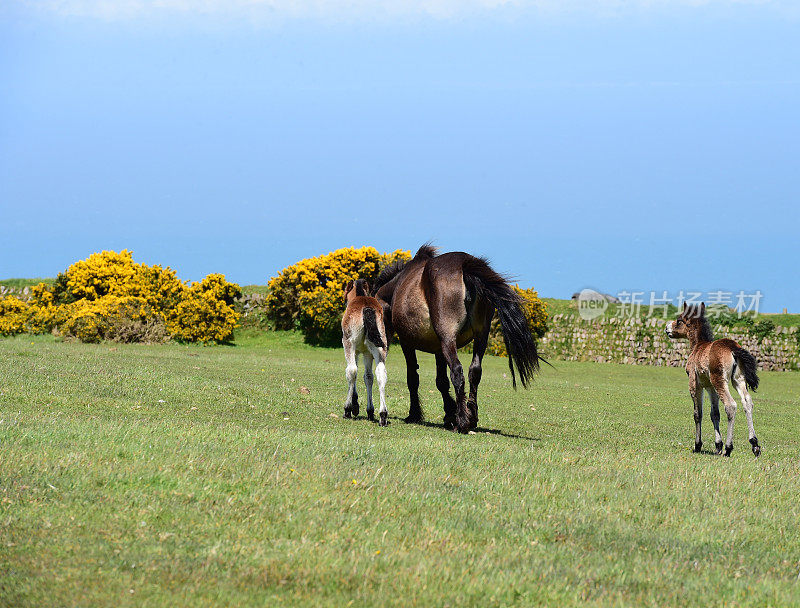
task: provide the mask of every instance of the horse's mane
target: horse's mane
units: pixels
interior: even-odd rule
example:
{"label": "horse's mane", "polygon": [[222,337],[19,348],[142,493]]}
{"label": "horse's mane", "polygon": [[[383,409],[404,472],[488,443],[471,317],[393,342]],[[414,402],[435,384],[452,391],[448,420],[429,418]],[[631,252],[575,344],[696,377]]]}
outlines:
{"label": "horse's mane", "polygon": [[[397,260],[382,270],[375,281],[373,288],[373,293],[377,293],[379,289],[388,283],[398,275],[406,266],[408,262],[404,260]],[[413,259],[418,260],[432,259],[438,255],[438,249],[429,242],[421,246],[416,253]]]}
{"label": "horse's mane", "polygon": [[375,281],[373,288],[373,293],[377,293],[378,290],[397,276],[405,267],[407,263],[405,260],[397,260],[382,270]]}
{"label": "horse's mane", "polygon": [[710,323],[707,318],[704,316],[699,318],[700,324],[699,339],[702,341],[714,341],[714,335]]}
{"label": "horse's mane", "polygon": [[366,288],[366,281],[362,279],[357,279],[354,285],[356,292],[356,296],[365,296],[369,295]]}
{"label": "horse's mane", "polygon": [[414,259],[432,259],[438,255],[438,249],[429,242],[427,242],[421,246],[415,254]]}
{"label": "horse's mane", "polygon": [[697,306],[690,306],[686,312],[686,316],[691,323],[699,325],[698,339],[703,342],[707,341],[709,342],[714,341],[714,335],[709,321]]}

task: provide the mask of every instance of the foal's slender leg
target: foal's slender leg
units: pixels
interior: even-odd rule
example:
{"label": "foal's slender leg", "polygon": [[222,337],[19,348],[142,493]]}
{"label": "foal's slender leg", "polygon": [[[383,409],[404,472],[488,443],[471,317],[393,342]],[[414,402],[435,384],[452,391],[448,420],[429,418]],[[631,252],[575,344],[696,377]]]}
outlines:
{"label": "foal's slender leg", "polygon": [[442,341],[442,347],[443,355],[450,369],[450,378],[455,391],[456,401],[456,427],[459,432],[466,433],[476,426],[476,421],[473,422],[474,415],[469,409],[466,402],[465,387],[465,381],[462,366],[458,358],[455,339],[450,338]]}
{"label": "foal's slender leg", "polygon": [[737,405],[730,392],[727,381],[723,376],[720,379],[714,382],[714,386],[724,405],[728,421],[724,455],[729,457],[733,449],[733,439],[734,423]]}
{"label": "foal's slender leg", "polygon": [[369,421],[374,421],[374,409],[372,392],[373,382],[373,374],[372,370],[373,360],[373,355],[369,351],[364,354],[364,380],[366,388],[367,398],[367,416]]}
{"label": "foal's slender leg", "polygon": [[753,404],[752,399],[747,389],[745,380],[742,375],[738,374],[733,378],[735,387],[741,398],[747,421],[748,426],[749,438],[753,452],[756,457],[760,456],[761,450],[759,443],[754,430],[752,415],[753,409]]}
{"label": "foal's slender leg", "polygon": [[473,357],[468,372],[468,376],[470,388],[467,405],[472,417],[473,429],[477,427],[478,420],[477,393],[482,375],[482,359],[487,348],[490,325],[490,319],[488,320],[480,334],[475,337],[473,345]]}
{"label": "foal's slender leg", "polygon": [[707,390],[711,404],[710,415],[715,434],[715,442],[716,454],[722,454],[723,443],[719,428],[720,419],[719,400],[719,396],[714,389],[709,388]]}
{"label": "foal's slender leg", "polygon": [[348,392],[344,408],[344,418],[350,418],[358,415],[359,410],[357,392],[356,387],[358,354],[349,339],[343,339],[343,344],[345,352],[345,357],[347,365],[346,370],[346,376],[348,383]]}
{"label": "foal's slender leg", "polygon": [[442,353],[435,354],[436,362],[436,385],[442,396],[444,411],[444,427],[448,429],[453,429],[455,425],[456,415],[456,403],[450,394],[450,384],[447,373],[447,362]]}
{"label": "foal's slender leg", "polygon": [[418,367],[416,353],[415,349],[401,344],[407,367],[407,383],[410,395],[410,404],[409,415],[403,420],[408,423],[416,423],[423,421],[423,415],[420,405],[418,392],[419,380]]}
{"label": "foal's slender leg", "polygon": [[702,442],[701,426],[703,402],[703,389],[695,384],[693,383],[690,387],[690,393],[692,397],[694,405],[694,419],[696,427],[695,445],[694,452],[701,452]]}
{"label": "foal's slender leg", "polygon": [[[379,422],[380,426],[388,426],[388,410],[386,404],[386,393],[387,375],[385,363],[387,353],[386,349],[382,349],[369,345],[371,355],[377,362],[375,372],[378,382],[380,409],[379,414],[380,418]],[[374,421],[374,414],[370,410],[370,419]]]}

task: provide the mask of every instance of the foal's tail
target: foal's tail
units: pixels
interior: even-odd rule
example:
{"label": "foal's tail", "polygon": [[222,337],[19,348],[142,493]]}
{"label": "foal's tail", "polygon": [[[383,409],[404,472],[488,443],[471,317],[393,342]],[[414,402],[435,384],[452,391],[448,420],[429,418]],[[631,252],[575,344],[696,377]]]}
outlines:
{"label": "foal's tail", "polygon": [[525,388],[539,367],[539,359],[536,343],[528,326],[522,306],[522,301],[503,276],[493,270],[485,259],[467,255],[462,266],[462,271],[467,284],[473,284],[479,295],[486,297],[496,309],[500,322],[509,362],[513,385],[516,389],[515,364],[522,384]]}
{"label": "foal's tail", "polygon": [[380,348],[385,347],[377,322],[376,311],[372,308],[368,306],[365,306],[362,311],[363,323],[367,339],[376,346]]}
{"label": "foal's tail", "polygon": [[748,351],[740,347],[735,347],[732,352],[735,362],[742,370],[747,388],[756,391],[759,384],[759,378],[757,374],[757,362],[754,356]]}

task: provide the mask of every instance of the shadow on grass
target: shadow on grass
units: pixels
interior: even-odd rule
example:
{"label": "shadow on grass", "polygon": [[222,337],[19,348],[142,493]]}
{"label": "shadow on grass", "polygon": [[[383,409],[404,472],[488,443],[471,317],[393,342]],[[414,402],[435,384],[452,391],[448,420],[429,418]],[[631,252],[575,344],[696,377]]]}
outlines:
{"label": "shadow on grass", "polygon": [[722,457],[722,455],[718,453],[714,450],[708,449],[701,449],[701,451],[699,452],[692,452],[693,454],[697,454],[705,456]]}
{"label": "shadow on grass", "polygon": [[[491,429],[483,427],[478,427],[473,431],[477,434],[490,434],[515,439],[519,439],[532,442],[537,442],[541,439],[527,436],[508,433],[498,429]],[[432,422],[425,420],[413,423],[406,423],[403,418],[395,416],[389,416],[389,420],[395,423],[408,424],[412,424],[429,428],[437,428],[452,433],[456,433],[452,429],[446,428],[442,422]]]}

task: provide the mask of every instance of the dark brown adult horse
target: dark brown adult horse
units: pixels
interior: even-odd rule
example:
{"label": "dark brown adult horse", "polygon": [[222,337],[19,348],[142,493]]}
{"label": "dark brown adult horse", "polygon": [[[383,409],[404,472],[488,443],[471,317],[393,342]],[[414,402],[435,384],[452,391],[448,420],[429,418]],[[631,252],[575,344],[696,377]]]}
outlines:
{"label": "dark brown adult horse", "polygon": [[[443,397],[445,426],[465,433],[477,427],[477,392],[482,372],[481,364],[487,345],[491,321],[494,313],[498,313],[508,354],[513,385],[516,389],[515,366],[525,387],[539,365],[536,343],[528,327],[519,297],[510,286],[505,278],[491,268],[486,260],[461,252],[454,252],[438,255],[435,248],[424,244],[409,263],[397,263],[384,270],[376,281],[375,297],[383,303],[385,310],[384,320],[397,332],[407,365],[407,381],[410,394],[410,410],[405,422],[420,422],[423,417],[418,394],[419,380],[416,350],[435,354],[437,371],[436,385]],[[474,340],[473,356],[468,375],[470,385],[469,398],[466,398],[463,370],[456,350]],[[447,370],[448,366],[456,398],[451,398]]]}

